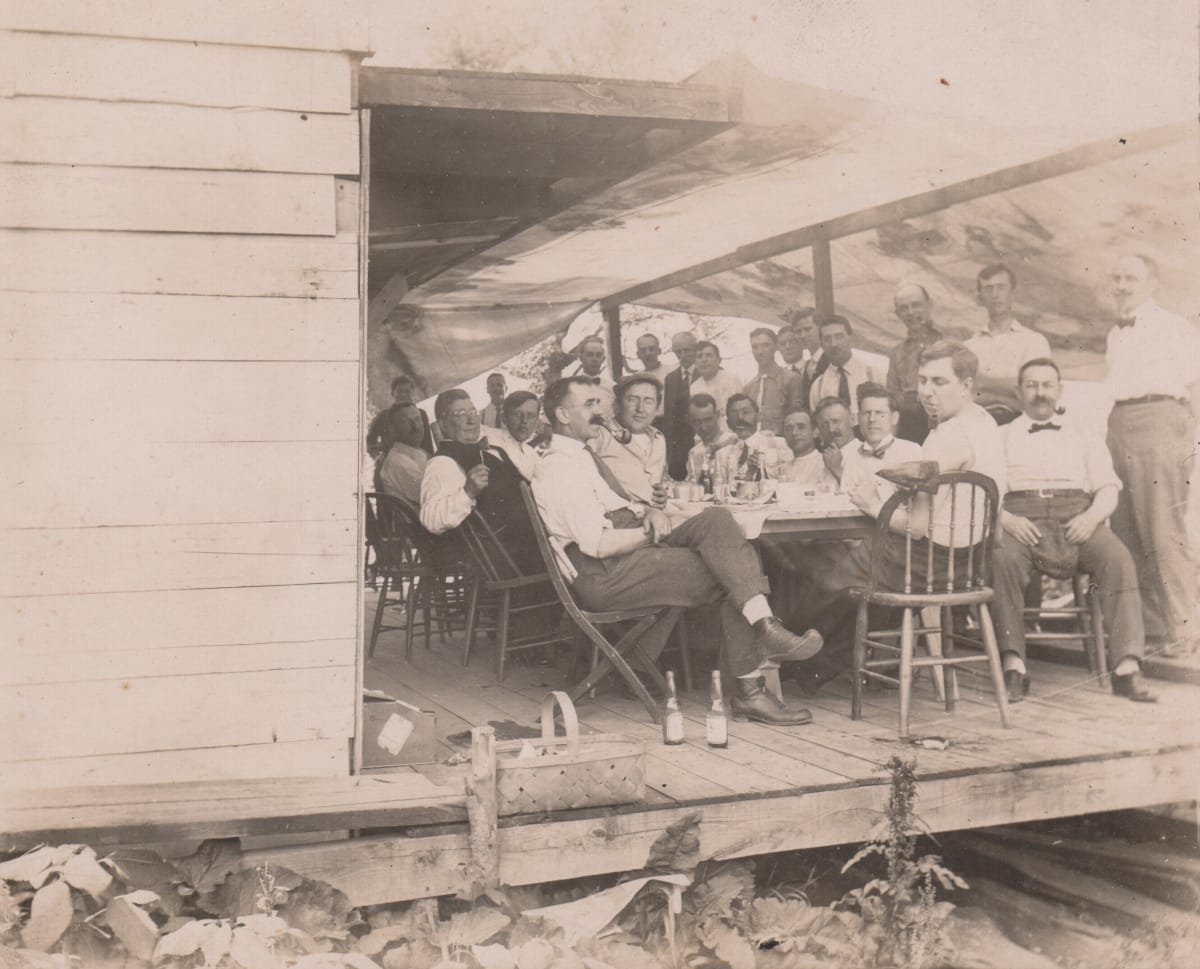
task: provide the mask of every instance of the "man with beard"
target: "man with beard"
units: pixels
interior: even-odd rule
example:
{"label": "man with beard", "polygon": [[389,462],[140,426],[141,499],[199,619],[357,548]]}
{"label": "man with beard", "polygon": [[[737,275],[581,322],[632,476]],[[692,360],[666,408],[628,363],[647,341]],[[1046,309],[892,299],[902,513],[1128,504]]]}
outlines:
{"label": "man with beard", "polygon": [[[1136,568],[1128,550],[1106,524],[1117,505],[1120,485],[1107,448],[1098,433],[1086,433],[1072,415],[1059,410],[1062,387],[1059,369],[1050,358],[1036,358],[1021,366],[1018,389],[1024,413],[1002,429],[1008,484],[999,521],[1008,539],[995,548],[993,559],[995,628],[1004,666],[1006,690],[1010,703],[1022,700],[1031,683],[1025,667],[1024,592],[1040,553],[1061,561],[1064,556],[1077,560],[1079,570],[1086,571],[1099,595],[1111,660],[1113,693],[1144,703],[1155,699],[1140,679],[1140,665],[1144,650],[1144,632]],[[1056,561],[1060,569],[1069,563]]]}
{"label": "man with beard", "polygon": [[672,350],[679,363],[678,368],[669,373],[664,380],[664,431],[667,440],[668,466],[671,477],[677,481],[686,478],[688,453],[693,443],[694,430],[688,423],[690,399],[692,395],[691,385],[698,375],[695,369],[697,341],[693,333],[684,331],[675,334],[672,339]]}
{"label": "man with beard", "polygon": [[[723,636],[723,663],[737,683],[731,705],[734,715],[773,724],[803,724],[812,720],[809,711],[787,706],[764,689],[763,670],[778,663],[812,657],[822,646],[821,636],[811,630],[800,637],[786,630],[770,609],[766,597],[768,587],[754,550],[727,509],[709,508],[675,528],[662,510],[635,501],[610,485],[600,460],[585,447],[599,432],[601,400],[595,385],[584,377],[561,379],[546,390],[543,407],[554,431],[544,459],[544,474],[533,488],[540,514],[551,537],[561,567],[583,607],[604,610],[653,606],[697,607],[720,601]],[[649,656],[658,656],[669,630],[661,621],[644,636],[642,644]]]}
{"label": "man with beard", "polygon": [[730,396],[726,408],[727,424],[737,440],[718,451],[716,473],[726,481],[756,480],[760,477],[776,479],[781,468],[790,463],[791,453],[785,442],[771,434],[759,430],[758,411],[754,401],[743,393]]}
{"label": "man with beard", "polygon": [[750,347],[759,372],[741,391],[755,403],[759,416],[759,422],[763,429],[777,434],[781,432],[783,416],[796,405],[805,402],[802,393],[803,378],[776,363],[777,335],[769,329],[764,327],[753,330],[750,335]]}
{"label": "man with beard", "polygon": [[853,327],[844,316],[834,315],[820,322],[820,337],[823,354],[809,393],[810,406],[815,410],[819,403],[827,397],[834,397],[840,400],[850,412],[852,420],[856,420],[857,403],[856,392],[859,385],[867,382],[882,383],[882,379],[875,369],[854,353]]}
{"label": "man with beard", "polygon": [[542,572],[543,564],[518,486],[525,479],[502,449],[491,445],[481,434],[480,416],[465,390],[455,389],[440,393],[435,402],[435,415],[442,431],[442,440],[437,455],[430,459],[421,485],[420,520],[427,530],[435,535],[445,535],[458,528],[473,510],[477,510],[519,567],[526,572]]}
{"label": "man with beard", "polygon": [[734,442],[736,438],[732,432],[723,431],[715,400],[709,394],[697,394],[692,397],[689,406],[689,423],[696,433],[696,442],[689,453],[687,461],[687,480],[695,482],[699,481],[701,471],[706,461],[710,470],[715,470],[717,453],[722,448]]}
{"label": "man with beard", "polygon": [[814,416],[819,434],[819,443],[824,463],[832,476],[840,482],[843,460],[842,449],[856,439],[855,424],[848,407],[838,397],[827,397],[819,401],[814,411]]}
{"label": "man with beard", "polygon": [[1161,308],[1154,299],[1159,279],[1155,262],[1144,254],[1120,256],[1109,275],[1110,294],[1119,320],[1107,336],[1107,387],[1114,402],[1108,422],[1108,446],[1123,486],[1112,522],[1113,530],[1127,546],[1138,566],[1146,634],[1167,654],[1195,652],[1200,640],[1196,564],[1189,549],[1186,517],[1190,499],[1190,478],[1195,460],[1196,428],[1200,412],[1200,337],[1194,324]]}
{"label": "man with beard", "polygon": [[925,348],[942,339],[941,333],[933,326],[931,312],[932,304],[928,293],[924,287],[915,283],[902,283],[894,294],[894,307],[896,315],[905,325],[907,333],[906,339],[896,346],[890,353],[886,387],[898,400],[900,417],[895,433],[900,438],[919,444],[923,442],[929,430],[928,418],[918,398],[917,383],[919,355]]}
{"label": "man with beard", "polygon": [[665,505],[666,497],[663,482],[666,472],[666,445],[664,435],[652,425],[662,394],[661,385],[653,378],[639,372],[623,377],[615,386],[615,416],[618,423],[629,432],[627,441],[620,441],[605,426],[586,444],[604,463],[608,470],[630,496],[639,501],[659,507]]}
{"label": "man with beard", "polygon": [[839,481],[829,471],[817,446],[818,438],[816,426],[811,414],[805,409],[795,409],[785,416],[783,424],[783,436],[792,454],[792,460],[780,472],[780,480],[795,483],[814,488],[826,487],[835,490]]}

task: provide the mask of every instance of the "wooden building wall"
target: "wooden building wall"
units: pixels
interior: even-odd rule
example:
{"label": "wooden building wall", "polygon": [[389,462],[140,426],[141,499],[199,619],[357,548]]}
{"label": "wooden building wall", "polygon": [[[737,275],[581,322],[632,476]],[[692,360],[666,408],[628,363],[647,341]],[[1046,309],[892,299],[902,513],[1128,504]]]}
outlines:
{"label": "wooden building wall", "polygon": [[362,0],[59,1],[6,5],[0,58],[9,68],[0,106],[0,404],[3,525],[0,692],[0,776],[5,787],[347,773],[355,707],[360,370],[358,194],[360,120],[353,101],[357,54],[368,46]]}

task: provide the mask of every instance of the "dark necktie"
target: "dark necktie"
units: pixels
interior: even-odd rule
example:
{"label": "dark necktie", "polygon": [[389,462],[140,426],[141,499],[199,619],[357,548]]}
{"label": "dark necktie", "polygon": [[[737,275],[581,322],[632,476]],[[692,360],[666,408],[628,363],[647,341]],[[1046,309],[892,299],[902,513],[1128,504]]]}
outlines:
{"label": "dark necktie", "polygon": [[863,443],[860,447],[860,452],[863,457],[872,457],[878,459],[882,459],[890,447],[892,442],[873,449],[869,444]]}
{"label": "dark necktie", "polygon": [[1061,425],[1051,422],[1046,422],[1044,423],[1035,423],[1031,424],[1028,433],[1032,434],[1037,432],[1051,430],[1057,431],[1062,429]]}
{"label": "dark necktie", "polygon": [[494,422],[493,426],[497,428],[501,428],[501,408],[497,405],[495,412]]}
{"label": "dark necktie", "polygon": [[681,383],[683,399],[685,403],[690,400],[690,371],[685,369],[681,371]]}
{"label": "dark necktie", "polygon": [[584,448],[594,462],[600,475],[610,489],[625,501],[633,501],[632,496],[625,490],[606,463],[589,448]]}
{"label": "dark necktie", "polygon": [[837,397],[845,404],[848,409],[851,409],[851,398],[848,375],[846,371],[843,367],[838,367],[839,379]]}

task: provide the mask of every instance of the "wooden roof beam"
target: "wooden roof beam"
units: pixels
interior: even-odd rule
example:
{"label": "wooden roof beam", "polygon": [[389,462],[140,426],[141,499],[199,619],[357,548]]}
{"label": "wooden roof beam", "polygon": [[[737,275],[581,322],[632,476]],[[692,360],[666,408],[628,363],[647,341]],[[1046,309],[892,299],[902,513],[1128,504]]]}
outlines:
{"label": "wooden roof beam", "polygon": [[1158,148],[1190,136],[1194,130],[1193,121],[1144,129],[1126,139],[1107,139],[908,197],[854,212],[832,220],[807,226],[740,247],[732,252],[658,277],[603,298],[600,302],[601,310],[632,302],[726,271],[829,240],[848,236],[886,224],[936,212],[953,205],[1083,169],[1137,153]]}

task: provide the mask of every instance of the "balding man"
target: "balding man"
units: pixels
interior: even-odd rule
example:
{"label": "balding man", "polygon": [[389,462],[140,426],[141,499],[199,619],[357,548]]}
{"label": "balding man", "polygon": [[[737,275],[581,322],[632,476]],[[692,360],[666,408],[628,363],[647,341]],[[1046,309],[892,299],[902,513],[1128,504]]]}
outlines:
{"label": "balding man", "polygon": [[1109,290],[1118,320],[1107,336],[1108,389],[1114,402],[1108,425],[1108,444],[1116,471],[1123,485],[1111,523],[1113,532],[1125,543],[1137,563],[1147,639],[1161,643],[1163,652],[1194,652],[1200,640],[1196,567],[1189,551],[1186,523],[1191,473],[1195,458],[1196,428],[1200,407],[1200,335],[1194,325],[1158,305],[1154,299],[1158,283],[1157,265],[1147,254],[1121,255],[1109,273]]}
{"label": "balding man", "polygon": [[684,331],[674,335],[672,339],[672,350],[679,363],[679,367],[667,374],[664,380],[664,432],[667,439],[668,472],[674,480],[684,480],[687,474],[688,455],[693,443],[694,430],[689,422],[689,402],[692,394],[691,385],[697,377],[695,366],[698,341],[694,334]]}
{"label": "balding man", "polygon": [[942,339],[942,335],[932,324],[932,302],[926,289],[918,284],[909,282],[900,284],[894,295],[894,311],[906,328],[906,339],[895,347],[890,354],[886,386],[899,401],[900,417],[896,432],[896,437],[921,444],[929,432],[928,416],[918,397],[917,384],[919,357],[923,350]]}

